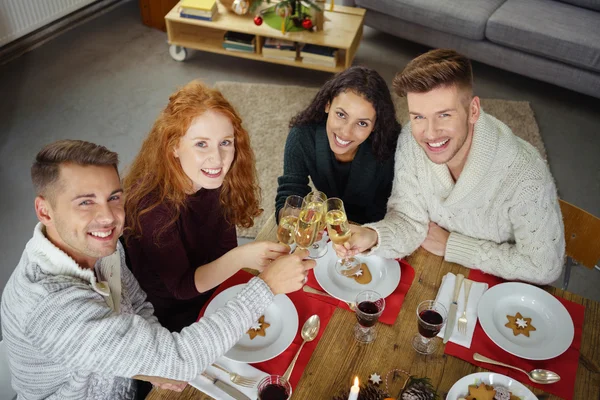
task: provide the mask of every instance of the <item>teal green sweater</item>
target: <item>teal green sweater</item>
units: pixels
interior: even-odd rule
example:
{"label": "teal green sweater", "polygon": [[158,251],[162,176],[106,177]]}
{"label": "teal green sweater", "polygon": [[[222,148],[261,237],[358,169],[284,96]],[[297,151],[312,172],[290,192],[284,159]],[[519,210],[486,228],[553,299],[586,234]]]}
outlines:
{"label": "teal green sweater", "polygon": [[[387,201],[390,195],[394,173],[394,156],[382,162],[376,160],[372,150],[372,141],[368,139],[360,145],[353,161],[345,166],[338,162],[330,148],[324,124],[292,128],[287,139],[284,156],[284,171],[282,176],[278,178],[278,188],[276,198],[276,218],[288,195],[298,195],[303,197],[311,191],[309,184],[309,176],[317,189],[323,192],[329,197],[338,197],[343,200],[349,220],[360,224],[379,221],[385,216]],[[348,170],[347,177],[343,176],[344,170]]]}

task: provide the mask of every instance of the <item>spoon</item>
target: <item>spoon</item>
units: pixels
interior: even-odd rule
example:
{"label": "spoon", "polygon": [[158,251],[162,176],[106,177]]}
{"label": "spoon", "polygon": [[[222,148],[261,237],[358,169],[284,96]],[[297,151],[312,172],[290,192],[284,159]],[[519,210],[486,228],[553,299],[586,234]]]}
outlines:
{"label": "spoon", "polygon": [[282,377],[288,382],[292,372],[295,365],[299,355],[305,343],[312,341],[317,337],[320,327],[320,317],[317,315],[312,315],[304,324],[301,331],[301,335],[303,339],[303,342],[297,352],[289,366],[285,372]]}
{"label": "spoon", "polygon": [[473,359],[477,361],[493,364],[510,368],[517,370],[524,373],[528,376],[531,381],[540,384],[550,384],[558,382],[562,378],[556,373],[548,370],[540,369],[535,369],[530,372],[528,372],[522,369],[496,361],[481,355],[478,353],[473,354]]}

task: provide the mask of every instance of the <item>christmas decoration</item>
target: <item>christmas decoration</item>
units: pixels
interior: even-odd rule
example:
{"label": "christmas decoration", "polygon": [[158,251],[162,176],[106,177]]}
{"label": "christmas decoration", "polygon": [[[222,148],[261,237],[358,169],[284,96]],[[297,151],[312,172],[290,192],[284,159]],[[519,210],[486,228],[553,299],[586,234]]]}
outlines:
{"label": "christmas decoration", "polygon": [[[359,394],[358,395],[358,400],[384,400],[390,396],[381,390],[371,385],[361,385]],[[335,397],[331,400],[348,400],[348,389]]]}
{"label": "christmas decoration", "polygon": [[254,21],[255,25],[259,26],[262,25],[263,21],[263,19],[260,15],[256,15],[258,16],[255,16]]}
{"label": "christmas decoration", "polygon": [[382,382],[381,377],[381,376],[376,373],[372,373],[369,379],[369,381],[375,385],[379,385]]}
{"label": "christmas decoration", "polygon": [[241,15],[245,15],[249,10],[250,5],[248,0],[234,0],[232,4],[231,8],[236,14]]}
{"label": "christmas decoration", "polygon": [[310,30],[313,26],[313,24],[310,18],[306,17],[302,22],[302,25],[304,29]]}
{"label": "christmas decoration", "polygon": [[496,392],[494,399],[497,400],[510,400],[511,398],[511,394],[508,388],[501,386],[497,386],[493,388],[497,391]]}
{"label": "christmas decoration", "polygon": [[400,396],[400,400],[434,400],[438,399],[438,396],[430,382],[428,378],[417,378],[411,377],[408,381],[405,388]]}
{"label": "christmas decoration", "polygon": [[[317,24],[317,30],[321,30],[323,23],[323,8],[317,4],[326,4],[317,0],[282,0],[278,1],[272,0],[243,0],[246,1],[251,1],[250,12],[257,13],[260,8],[260,14],[266,24],[274,28],[279,29],[284,33],[287,31],[296,31],[311,30]],[[260,7],[265,3],[269,5],[273,4],[275,5],[266,8]]]}

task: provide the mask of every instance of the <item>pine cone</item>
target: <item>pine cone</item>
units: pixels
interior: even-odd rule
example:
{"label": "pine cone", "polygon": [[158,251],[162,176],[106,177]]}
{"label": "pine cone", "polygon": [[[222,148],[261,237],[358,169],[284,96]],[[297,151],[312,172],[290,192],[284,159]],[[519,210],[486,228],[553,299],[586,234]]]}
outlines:
{"label": "pine cone", "polygon": [[430,388],[426,384],[419,382],[412,385],[408,388],[402,393],[401,400],[432,400],[435,398],[435,394],[431,392]]}

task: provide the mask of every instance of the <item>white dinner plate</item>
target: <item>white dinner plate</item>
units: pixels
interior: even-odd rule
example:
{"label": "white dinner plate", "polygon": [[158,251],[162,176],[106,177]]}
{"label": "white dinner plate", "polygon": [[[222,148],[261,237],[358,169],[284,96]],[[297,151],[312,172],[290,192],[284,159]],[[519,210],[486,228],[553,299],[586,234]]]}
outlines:
{"label": "white dinner plate", "polygon": [[[253,363],[262,362],[274,358],[286,350],[293,341],[298,331],[298,314],[294,305],[287,295],[282,294],[275,296],[273,303],[267,309],[264,314],[266,322],[271,325],[266,329],[266,337],[257,336],[252,340],[247,333],[224,356],[230,360],[247,363]],[[215,313],[218,309],[222,307],[239,293],[245,285],[242,284],[230,287],[217,295],[208,305],[205,312],[205,316]]]}
{"label": "white dinner plate", "polygon": [[[494,286],[485,292],[478,305],[478,318],[483,329],[493,342],[506,351],[519,357],[532,360],[543,360],[555,358],[567,350],[573,341],[574,335],[574,325],[571,317],[567,310],[554,296],[539,288],[525,283],[510,282]],[[530,332],[530,338],[521,334],[515,337],[512,330],[504,325],[509,322],[506,315],[514,315],[518,312],[525,318],[531,318],[531,324],[537,329]]]}
{"label": "white dinner plate", "polygon": [[352,278],[343,276],[338,273],[335,268],[335,264],[338,258],[332,246],[332,242],[329,241],[327,254],[323,257],[317,260],[317,265],[314,269],[315,278],[321,287],[332,296],[346,302],[355,302],[357,294],[365,290],[372,290],[377,292],[385,298],[394,292],[400,281],[401,272],[400,265],[396,260],[383,258],[376,256],[355,256],[362,263],[366,263],[372,275],[372,279],[370,283],[366,284],[359,284]]}
{"label": "white dinner plate", "polygon": [[518,397],[522,400],[537,400],[537,398],[529,389],[519,382],[507,376],[495,373],[486,372],[477,373],[471,374],[462,378],[454,384],[447,395],[446,400],[456,400],[462,397],[466,398],[468,394],[468,386],[483,383],[493,386],[503,386],[509,389],[512,394]]}

